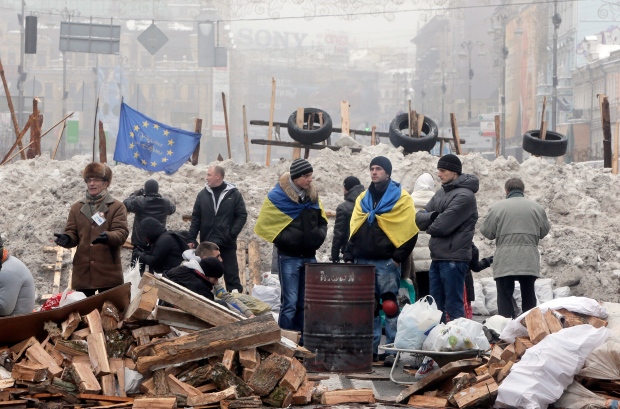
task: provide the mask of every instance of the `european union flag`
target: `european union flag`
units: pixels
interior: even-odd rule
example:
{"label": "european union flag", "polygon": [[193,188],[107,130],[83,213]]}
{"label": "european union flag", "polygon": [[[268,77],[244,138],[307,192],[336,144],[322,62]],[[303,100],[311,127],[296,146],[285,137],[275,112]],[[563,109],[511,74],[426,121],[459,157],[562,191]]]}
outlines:
{"label": "european union flag", "polygon": [[156,121],[133,109],[123,102],[121,106],[118,135],[115,149],[114,160],[152,172],[163,171],[168,174],[176,172],[188,159],[192,154],[200,140],[201,134],[171,127]]}

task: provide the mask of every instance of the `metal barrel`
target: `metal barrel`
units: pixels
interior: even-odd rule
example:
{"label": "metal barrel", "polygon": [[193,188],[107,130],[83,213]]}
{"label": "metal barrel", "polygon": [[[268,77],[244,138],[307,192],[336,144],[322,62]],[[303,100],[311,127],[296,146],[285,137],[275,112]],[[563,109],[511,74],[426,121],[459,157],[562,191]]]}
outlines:
{"label": "metal barrel", "polygon": [[375,265],[317,263],[306,265],[304,329],[304,347],[316,354],[316,357],[304,360],[307,371],[315,372],[366,373],[372,372],[372,354],[375,278]]}

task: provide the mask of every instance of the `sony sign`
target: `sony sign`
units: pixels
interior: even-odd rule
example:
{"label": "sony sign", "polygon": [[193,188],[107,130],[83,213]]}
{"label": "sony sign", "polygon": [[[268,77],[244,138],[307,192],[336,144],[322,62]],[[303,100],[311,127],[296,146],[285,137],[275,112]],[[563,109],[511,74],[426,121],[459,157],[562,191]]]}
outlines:
{"label": "sony sign", "polygon": [[255,30],[247,28],[244,28],[239,30],[235,37],[238,42],[237,44],[241,46],[258,46],[264,48],[287,48],[302,47],[304,40],[309,35],[306,33],[271,31],[263,29]]}

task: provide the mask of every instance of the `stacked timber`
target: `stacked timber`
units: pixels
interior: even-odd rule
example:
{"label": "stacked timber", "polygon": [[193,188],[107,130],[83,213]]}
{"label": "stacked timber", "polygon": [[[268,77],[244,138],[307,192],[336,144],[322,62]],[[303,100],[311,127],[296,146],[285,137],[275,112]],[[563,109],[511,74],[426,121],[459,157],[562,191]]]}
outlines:
{"label": "stacked timber", "polygon": [[[248,319],[169,281],[144,274],[140,291],[124,312],[107,300],[101,309],[83,315],[73,312],[60,324],[49,322],[44,326],[49,336],[41,341],[33,337],[13,345],[0,346],[0,407],[60,409],[66,407],[170,409],[186,406],[196,407],[251,408],[262,406],[283,407],[309,404],[316,390],[299,359],[311,355],[307,350],[282,337],[282,331],[270,315]],[[335,391],[337,395],[321,398],[327,402],[374,401],[373,391]],[[175,307],[158,306],[159,299]]]}

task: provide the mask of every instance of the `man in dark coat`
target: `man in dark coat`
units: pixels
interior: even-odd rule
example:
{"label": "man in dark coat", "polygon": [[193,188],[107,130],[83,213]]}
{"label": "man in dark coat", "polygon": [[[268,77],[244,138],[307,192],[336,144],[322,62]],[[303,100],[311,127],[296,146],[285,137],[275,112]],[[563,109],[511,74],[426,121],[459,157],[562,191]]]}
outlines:
{"label": "man in dark coat", "polygon": [[56,233],[56,244],[65,248],[77,247],[73,260],[72,283],[72,288],[83,292],[87,297],[119,285],[123,284],[123,274],[121,262],[121,247],[125,242],[128,236],[127,215],[125,206],[119,201],[113,198],[107,189],[112,181],[112,172],[109,166],[103,163],[94,162],[87,165],[82,173],[86,186],[85,196],[77,202],[71,206],[63,234]]}
{"label": "man in dark coat", "polygon": [[[219,278],[224,275],[224,267],[221,261],[214,257],[208,257],[198,261],[193,259],[182,263],[183,264],[165,272],[164,277],[210,300],[217,302],[213,293],[213,289]],[[223,300],[221,303],[226,306]]]}
{"label": "man in dark coat", "polygon": [[448,154],[440,158],[438,162],[438,176],[442,183],[442,188],[438,190],[424,208],[416,214],[416,222],[420,229],[427,232],[431,237],[429,244],[432,260],[429,272],[430,293],[437,303],[437,307],[443,312],[442,321],[446,322],[446,314],[453,320],[464,316],[464,298],[465,278],[472,256],[472,246],[475,227],[478,216],[475,194],[479,188],[479,179],[474,175],[462,174],[462,163],[456,155]]}
{"label": "man in dark coat", "polygon": [[167,231],[165,227],[158,221],[150,216],[141,221],[139,228],[140,234],[148,244],[146,251],[140,250],[135,252],[141,263],[149,266],[149,270],[160,274],[168,270],[180,265],[183,260],[183,252],[189,248],[184,237],[177,233],[172,231]]}
{"label": "man in dark coat", "polygon": [[336,218],[334,228],[333,238],[331,250],[331,261],[337,264],[340,260],[340,253],[344,253],[349,238],[350,228],[350,221],[356,199],[365,189],[357,177],[349,176],[344,180],[343,187],[345,201],[338,205],[336,212]]}
{"label": "man in dark coat", "polygon": [[[132,264],[137,258],[136,252],[145,250],[147,244],[144,238],[140,236],[139,227],[144,218],[150,217],[156,219],[165,229],[167,222],[167,217],[175,213],[176,209],[176,205],[169,199],[158,193],[159,187],[157,180],[149,179],[145,183],[143,188],[134,192],[127,198],[123,202],[128,212],[135,213],[131,239],[131,242],[134,247],[134,251],[132,254]],[[144,266],[140,266],[140,272],[144,273]]]}
{"label": "man in dark coat", "polygon": [[236,251],[237,247],[236,241],[247,220],[247,213],[243,197],[235,185],[224,181],[225,171],[221,166],[210,166],[207,172],[205,189],[201,190],[197,196],[192,213],[192,220],[188,236],[190,248],[197,247],[196,237],[200,231],[200,242],[209,241],[218,245],[225,268],[224,280],[228,291],[238,290],[243,293],[243,287],[239,278],[239,270]]}
{"label": "man in dark coat", "polygon": [[[392,165],[388,158],[378,155],[370,161],[369,169],[372,182],[368,189],[357,198],[350,222],[351,236],[344,254],[344,261],[360,264],[371,264],[375,266],[375,305],[373,347],[373,361],[379,361],[378,348],[381,340],[382,328],[380,311],[381,307],[386,315],[385,325],[386,343],[394,343],[399,313],[397,298],[400,286],[401,265],[409,256],[415,245],[419,231],[416,225],[414,203],[409,194],[396,182],[391,179]],[[389,355],[385,359],[384,365],[389,366],[394,363],[394,355]]]}
{"label": "man in dark coat", "polygon": [[327,231],[327,218],[319,199],[318,191],[313,181],[313,169],[310,163],[303,159],[297,159],[292,162],[289,172],[284,173],[264,201],[255,226],[255,233],[276,246],[278,251],[279,273],[281,288],[281,309],[279,317],[280,328],[296,331],[304,332],[305,263],[316,263],[315,253],[325,239]]}

